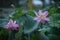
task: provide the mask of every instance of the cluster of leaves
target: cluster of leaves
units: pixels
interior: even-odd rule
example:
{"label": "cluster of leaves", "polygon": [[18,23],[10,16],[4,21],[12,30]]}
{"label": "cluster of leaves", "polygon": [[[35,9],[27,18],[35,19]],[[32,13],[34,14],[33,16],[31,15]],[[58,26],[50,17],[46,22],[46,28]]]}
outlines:
{"label": "cluster of leaves", "polygon": [[[40,22],[37,22],[33,20],[34,16],[35,16],[32,9],[31,11],[29,10],[25,13],[26,12],[22,12],[22,9],[24,8],[16,8],[16,10],[12,16],[12,19],[16,20],[19,25],[20,25],[19,30],[18,32],[10,31],[9,36],[9,38],[7,37],[8,35],[8,31],[2,31],[7,33],[6,34],[4,33],[7,38],[6,40],[8,39],[8,40],[60,40],[60,25],[59,27],[60,23],[60,16],[59,18],[60,14],[57,14],[57,10],[54,9],[56,8],[51,8],[49,11],[49,16],[51,20],[49,21],[51,22],[47,22],[47,23],[42,25]],[[0,20],[0,25],[1,27],[6,24],[6,23],[8,19],[5,21],[6,20],[2,20],[5,22],[1,22]],[[3,34],[1,32],[0,30],[0,34]],[[3,40],[5,39],[0,39]],[[3,30],[2,28],[1,30]],[[10,39],[10,38],[11,38],[12,39]]]}

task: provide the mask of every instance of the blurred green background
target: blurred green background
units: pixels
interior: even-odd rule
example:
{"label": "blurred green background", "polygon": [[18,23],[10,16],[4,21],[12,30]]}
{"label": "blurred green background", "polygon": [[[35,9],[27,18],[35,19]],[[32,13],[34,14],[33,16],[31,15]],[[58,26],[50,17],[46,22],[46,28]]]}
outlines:
{"label": "blurred green background", "polygon": [[[49,27],[51,29],[47,31],[43,30],[44,31],[44,34],[43,33],[40,34],[40,32],[39,31],[35,31],[32,33],[30,37],[31,37],[31,40],[48,40],[49,37],[49,40],[60,40],[60,0],[0,0],[0,40],[8,40],[8,36],[9,36],[9,30],[7,30],[2,28],[3,25],[6,25],[4,24],[6,21],[5,21],[6,18],[6,20],[9,19],[11,16],[13,19],[18,19],[19,20],[18,18],[22,17],[25,14],[31,15],[33,17],[35,16],[34,12],[32,11],[35,10],[35,11],[38,11],[40,9],[44,11],[47,10],[49,12],[49,15],[47,15],[52,17],[53,21],[52,20],[50,24],[51,26]],[[18,32],[16,33],[15,37],[17,37],[14,40],[26,40],[22,37],[25,36],[25,35],[23,35],[21,32]],[[22,29],[21,27],[19,30],[21,31]],[[43,35],[45,34],[46,36]],[[43,38],[41,38],[43,36]],[[46,37],[45,39],[44,37]],[[13,15],[13,18],[12,15]],[[26,36],[28,36],[26,35]],[[42,35],[41,35],[42,34]],[[46,36],[47,36],[47,37]],[[48,37],[48,38],[47,37]]]}

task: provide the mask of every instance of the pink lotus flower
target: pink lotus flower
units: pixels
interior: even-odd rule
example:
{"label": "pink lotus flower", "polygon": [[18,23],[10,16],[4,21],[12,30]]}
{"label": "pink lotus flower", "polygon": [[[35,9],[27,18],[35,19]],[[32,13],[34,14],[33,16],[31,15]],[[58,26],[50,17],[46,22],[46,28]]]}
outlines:
{"label": "pink lotus flower", "polygon": [[48,12],[47,11],[43,12],[42,13],[42,9],[41,11],[40,9],[38,13],[35,12],[36,18],[35,16],[34,20],[40,22],[44,24],[46,21],[51,21],[49,20],[51,19],[47,18]]}
{"label": "pink lotus flower", "polygon": [[10,19],[7,25],[4,26],[5,29],[12,30],[18,30],[19,25],[15,23],[17,22],[15,21],[14,21],[11,19]]}

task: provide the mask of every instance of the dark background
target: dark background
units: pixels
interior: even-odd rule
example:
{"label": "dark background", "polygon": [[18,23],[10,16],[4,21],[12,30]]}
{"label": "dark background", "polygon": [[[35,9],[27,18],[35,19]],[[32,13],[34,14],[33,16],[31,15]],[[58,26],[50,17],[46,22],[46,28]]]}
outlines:
{"label": "dark background", "polygon": [[7,8],[11,7],[11,4],[13,4],[17,7],[19,2],[17,1],[19,0],[0,0],[0,7],[5,8],[6,7]]}

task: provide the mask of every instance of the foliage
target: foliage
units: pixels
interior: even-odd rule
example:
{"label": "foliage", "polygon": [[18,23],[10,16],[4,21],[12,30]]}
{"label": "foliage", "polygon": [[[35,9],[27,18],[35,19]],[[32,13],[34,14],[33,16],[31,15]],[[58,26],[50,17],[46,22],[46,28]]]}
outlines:
{"label": "foliage", "polygon": [[[13,17],[9,17],[4,19],[0,19],[0,40],[56,40],[60,40],[60,15],[58,11],[58,8],[54,7],[49,7],[42,9],[43,11],[48,10],[49,12],[48,18],[49,17],[50,18],[50,22],[46,22],[45,24],[41,24],[41,22],[37,22],[32,19],[35,17],[34,11],[38,11],[36,10],[27,10],[27,12],[23,12],[24,8],[22,7],[18,8],[14,8],[16,9],[13,14],[14,15],[10,15]],[[19,25],[19,30],[16,31],[3,29],[3,27],[6,23],[7,25],[7,23],[10,18],[14,20],[16,20]],[[4,39],[3,38],[4,36]]]}

